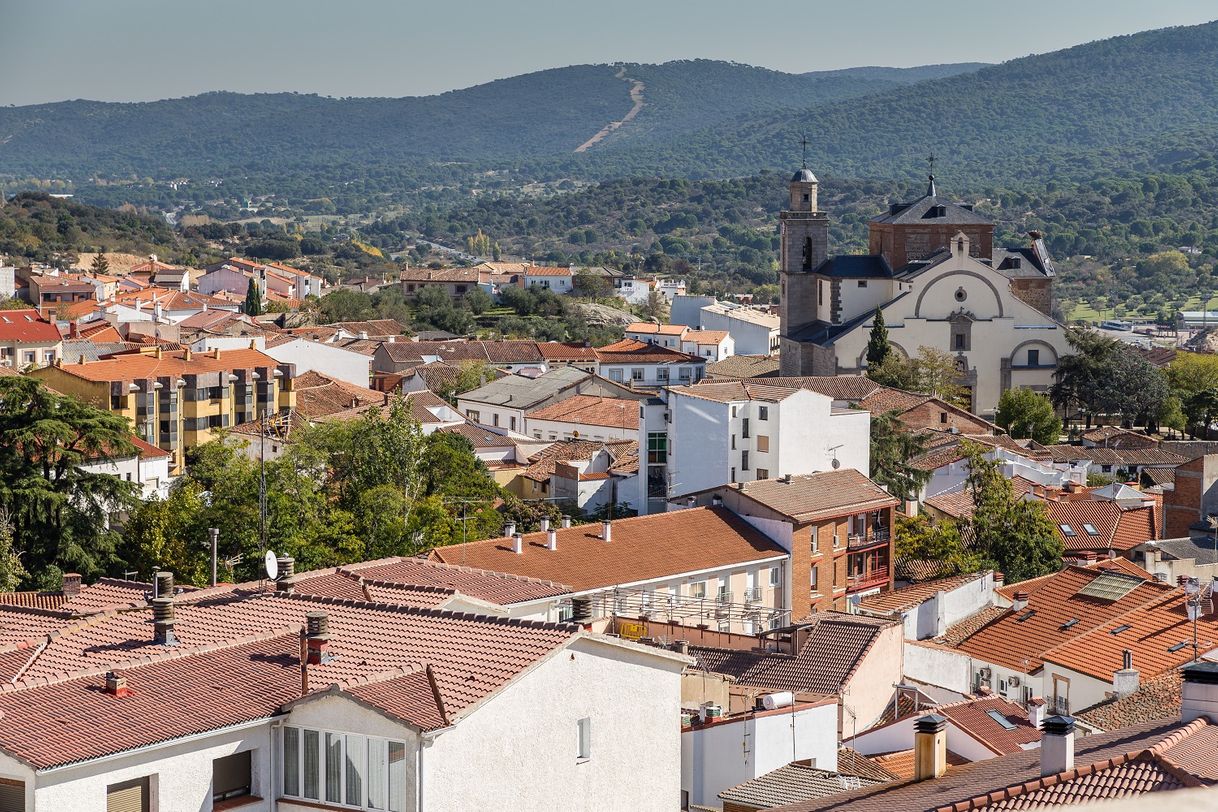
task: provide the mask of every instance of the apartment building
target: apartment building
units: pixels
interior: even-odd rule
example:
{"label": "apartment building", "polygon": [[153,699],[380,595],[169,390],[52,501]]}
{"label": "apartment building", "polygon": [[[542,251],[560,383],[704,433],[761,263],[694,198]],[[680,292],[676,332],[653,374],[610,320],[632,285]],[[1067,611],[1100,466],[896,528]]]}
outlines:
{"label": "apartment building", "polygon": [[892,589],[894,552],[892,532],[898,500],[857,470],[844,469],[807,475],[770,479],[719,487],[691,496],[695,504],[720,504],[754,524],[790,552],[791,609],[796,620],[812,612],[832,609],[843,611],[854,606],[866,596]]}
{"label": "apartment building", "polygon": [[261,416],[291,410],[295,407],[294,368],[253,349],[197,353],[187,349],[167,352],[158,346],[149,350],[118,355],[100,360],[50,366],[36,371],[32,374],[54,389],[128,418],[137,437],[172,454],[172,473],[181,473],[185,450],[212,439],[214,430],[232,427]]}
{"label": "apartment building", "polygon": [[538,439],[558,440],[587,439],[599,441],[626,440],[637,440],[640,417],[639,400],[583,394],[577,394],[527,413],[524,432]]}
{"label": "apartment building", "polygon": [[632,387],[654,389],[671,385],[685,385],[699,382],[704,376],[706,359],[659,345],[627,338],[594,350],[598,363],[598,373],[614,382],[627,384]]}
{"label": "apartment building", "polygon": [[[673,499],[725,484],[847,468],[868,472],[870,449],[870,413],[835,406],[832,397],[809,390],[771,386],[768,382],[737,381],[669,387],[663,395],[668,405],[664,411],[648,410],[646,420],[647,440],[667,434],[666,469],[649,472],[666,478],[668,498]],[[654,419],[657,413],[666,423]]]}
{"label": "apartment building", "polygon": [[681,350],[683,338],[691,329],[685,325],[671,324],[659,324],[647,322],[635,322],[626,326],[624,330],[624,337],[636,341]]}
{"label": "apartment building", "polygon": [[50,365],[62,356],[62,337],[55,324],[41,317],[36,309],[0,310],[0,366],[16,370],[22,370],[31,367]]}
{"label": "apartment building", "polygon": [[735,341],[727,330],[690,330],[683,335],[679,348],[685,353],[706,358],[709,363],[721,361],[735,354]]}

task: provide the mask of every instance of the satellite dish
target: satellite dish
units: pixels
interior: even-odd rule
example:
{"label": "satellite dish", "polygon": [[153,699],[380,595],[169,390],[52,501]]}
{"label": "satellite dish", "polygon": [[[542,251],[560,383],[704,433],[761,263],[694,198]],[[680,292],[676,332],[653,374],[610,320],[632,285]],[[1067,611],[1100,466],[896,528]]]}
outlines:
{"label": "satellite dish", "polygon": [[840,468],[840,461],[835,457],[831,463],[831,467],[835,470]]}
{"label": "satellite dish", "polygon": [[278,560],[276,555],[273,551],[269,550],[265,553],[264,560],[264,568],[268,579],[273,581],[277,579],[279,572]]}

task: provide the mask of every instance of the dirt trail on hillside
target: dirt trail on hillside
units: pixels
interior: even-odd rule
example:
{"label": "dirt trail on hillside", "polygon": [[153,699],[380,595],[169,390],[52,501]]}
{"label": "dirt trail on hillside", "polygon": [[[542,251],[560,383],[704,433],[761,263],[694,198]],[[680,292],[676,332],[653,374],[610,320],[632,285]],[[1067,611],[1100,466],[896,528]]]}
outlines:
{"label": "dirt trail on hillside", "polygon": [[605,138],[613,132],[634,119],[645,105],[643,94],[645,89],[645,84],[641,81],[627,77],[623,66],[614,77],[630,83],[631,88],[629,93],[633,106],[621,120],[611,122],[589,139],[574,150],[577,153],[584,152]]}

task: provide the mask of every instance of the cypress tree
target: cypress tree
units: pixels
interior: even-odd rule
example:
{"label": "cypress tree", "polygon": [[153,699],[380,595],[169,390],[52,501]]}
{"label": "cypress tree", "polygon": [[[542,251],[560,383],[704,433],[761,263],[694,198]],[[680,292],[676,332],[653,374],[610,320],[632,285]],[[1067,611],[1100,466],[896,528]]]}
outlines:
{"label": "cypress tree", "polygon": [[882,310],[877,308],[867,346],[866,359],[870,368],[874,368],[882,363],[891,353],[891,346],[888,340],[888,331],[885,324]]}
{"label": "cypress tree", "polygon": [[248,287],[245,301],[243,307],[243,311],[250,316],[257,316],[262,314],[262,302],[256,280],[251,279]]}

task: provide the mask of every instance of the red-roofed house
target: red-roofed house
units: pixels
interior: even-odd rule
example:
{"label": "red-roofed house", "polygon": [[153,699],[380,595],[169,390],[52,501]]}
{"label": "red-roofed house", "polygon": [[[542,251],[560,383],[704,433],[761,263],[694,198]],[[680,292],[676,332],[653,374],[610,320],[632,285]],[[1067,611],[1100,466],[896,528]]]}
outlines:
{"label": "red-roofed house", "polygon": [[126,481],[138,483],[142,489],[142,498],[148,499],[154,496],[161,499],[167,498],[171,482],[170,469],[173,455],[133,435],[130,439],[135,448],[135,452],[127,456],[113,457],[107,460],[98,459],[81,465],[81,469],[94,473],[110,474]]}
{"label": "red-roofed house", "polygon": [[37,310],[31,309],[0,310],[0,366],[18,370],[34,367],[52,365],[62,354],[62,337],[57,327],[49,321],[40,317]]}
{"label": "red-roofed house", "polygon": [[612,344],[595,349],[599,374],[617,383],[627,383],[634,387],[658,388],[670,385],[685,385],[697,382],[703,378],[707,359],[657,345],[627,338]]}

